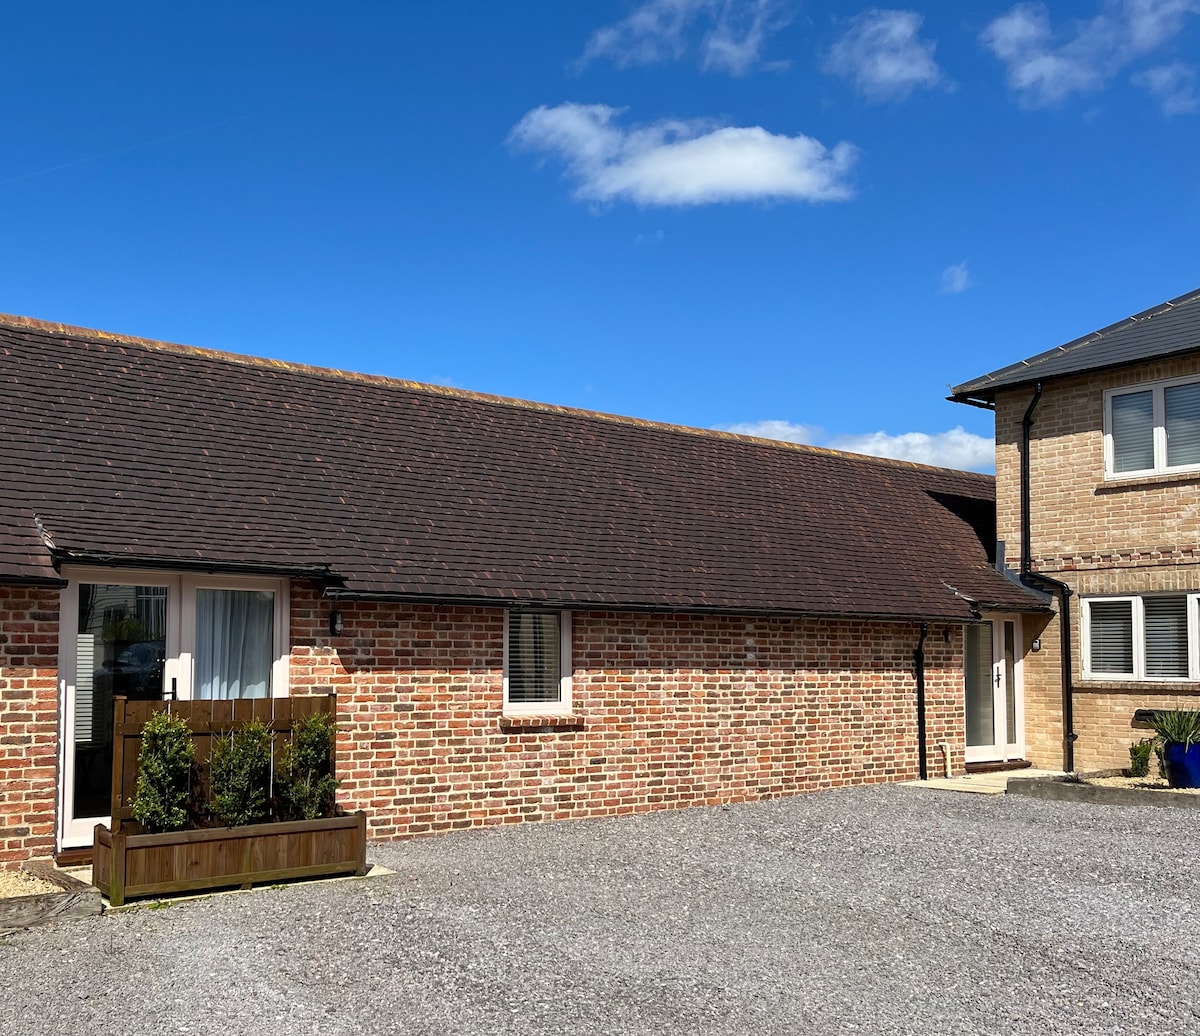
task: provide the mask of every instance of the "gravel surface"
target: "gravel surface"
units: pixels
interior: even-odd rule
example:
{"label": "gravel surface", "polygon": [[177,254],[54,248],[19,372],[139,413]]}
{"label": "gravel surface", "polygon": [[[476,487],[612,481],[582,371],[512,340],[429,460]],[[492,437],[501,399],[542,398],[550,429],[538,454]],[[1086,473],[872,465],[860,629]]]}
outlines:
{"label": "gravel surface", "polygon": [[61,888],[49,882],[18,869],[0,870],[0,899],[28,896],[37,894],[62,892]]}
{"label": "gravel surface", "polygon": [[840,791],[757,804],[474,832],[372,847],[369,858],[399,871],[388,878],[290,886],[44,926],[0,939],[0,1032],[77,1034],[500,1033],[1195,1033],[1200,1031],[1200,829],[1190,811],[1082,805],[891,786]]}

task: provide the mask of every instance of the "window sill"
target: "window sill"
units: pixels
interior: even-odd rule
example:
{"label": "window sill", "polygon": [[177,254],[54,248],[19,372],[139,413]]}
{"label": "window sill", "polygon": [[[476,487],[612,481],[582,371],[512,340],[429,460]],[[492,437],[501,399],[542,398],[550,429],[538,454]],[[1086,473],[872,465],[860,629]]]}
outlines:
{"label": "window sill", "polygon": [[500,717],[499,724],[501,730],[507,732],[537,733],[559,731],[583,730],[585,726],[584,716],[577,714],[537,715],[505,715]]}
{"label": "window sill", "polygon": [[1151,694],[1200,695],[1200,682],[1180,679],[1176,680],[1142,680],[1131,678],[1084,678],[1076,681],[1073,690],[1079,693],[1112,693],[1144,695]]}
{"label": "window sill", "polygon": [[1130,477],[1116,477],[1108,479],[1096,486],[1094,493],[1100,495],[1162,485],[1200,483],[1200,471],[1166,472]]}

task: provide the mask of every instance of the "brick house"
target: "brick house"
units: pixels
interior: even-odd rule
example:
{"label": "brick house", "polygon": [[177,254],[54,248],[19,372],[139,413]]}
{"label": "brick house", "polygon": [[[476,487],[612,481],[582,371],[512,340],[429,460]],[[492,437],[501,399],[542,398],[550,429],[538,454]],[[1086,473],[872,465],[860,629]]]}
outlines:
{"label": "brick house", "polygon": [[[1128,745],[1148,735],[1134,717],[1139,709],[1200,708],[1200,373],[1200,292],[1194,292],[952,389],[952,400],[994,409],[996,433],[997,529],[1010,568],[1052,597],[1055,614],[1025,624],[1024,712],[1029,759],[1037,765],[1086,771],[1129,765]],[[990,699],[988,688],[968,679],[968,701]]]}
{"label": "brick house", "polygon": [[5,316],[0,322],[0,763],[0,863],[91,845],[91,827],[109,813],[112,697],[215,699],[338,692],[341,802],[367,811],[373,837],[391,838],[456,828],[737,801],[963,768],[963,640],[977,641],[983,615],[1005,613],[1012,633],[1047,612],[1044,600],[995,570],[993,480],[984,476],[226,354]]}

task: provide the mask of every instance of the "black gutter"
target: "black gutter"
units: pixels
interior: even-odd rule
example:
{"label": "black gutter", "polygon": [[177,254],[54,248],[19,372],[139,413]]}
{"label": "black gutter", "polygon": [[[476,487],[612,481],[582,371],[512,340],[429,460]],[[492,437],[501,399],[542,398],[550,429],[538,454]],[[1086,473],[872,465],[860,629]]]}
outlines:
{"label": "black gutter", "polygon": [[1056,592],[1060,595],[1061,672],[1064,737],[1064,771],[1074,772],[1074,743],[1079,738],[1073,727],[1073,673],[1070,598],[1074,592],[1068,584],[1032,570],[1031,561],[1031,494],[1030,445],[1033,414],[1042,397],[1042,384],[1038,381],[1031,400],[1022,420],[1021,487],[1022,524],[1021,529],[1021,582],[1035,589]]}
{"label": "black gutter", "polygon": [[64,588],[68,585],[68,581],[57,577],[0,575],[0,585],[7,586],[35,586],[45,588]]}
{"label": "black gutter", "polygon": [[51,556],[56,568],[64,564],[199,572],[214,574],[221,573],[305,578],[326,583],[335,578],[328,564],[304,565],[247,562],[228,562],[199,559],[166,558],[150,555],[117,554],[59,548],[51,551]]}
{"label": "black gutter", "polygon": [[913,654],[916,681],[918,746],[919,779],[926,780],[928,776],[926,736],[925,663],[924,643],[928,632],[928,623],[922,622],[920,626],[920,637]]}
{"label": "black gutter", "polygon": [[[886,621],[900,623],[926,622],[956,624],[975,621],[976,616],[966,617],[960,612],[942,614],[830,612],[781,607],[683,605],[667,603],[612,602],[614,601],[471,595],[425,594],[402,591],[377,591],[331,586],[321,591],[324,599],[337,602],[362,602],[498,608],[513,609],[547,609],[577,611],[607,611],[636,614],[653,613],[707,616],[808,618],[853,621]],[[994,608],[1032,613],[1045,612],[1045,608],[1016,608],[1010,603]]]}

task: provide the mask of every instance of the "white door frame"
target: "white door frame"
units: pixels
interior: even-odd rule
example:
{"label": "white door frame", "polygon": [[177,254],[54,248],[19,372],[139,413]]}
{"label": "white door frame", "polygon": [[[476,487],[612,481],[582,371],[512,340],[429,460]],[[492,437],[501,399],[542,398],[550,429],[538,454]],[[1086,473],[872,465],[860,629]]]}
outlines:
{"label": "white door frame", "polygon": [[108,816],[74,817],[77,634],[80,584],[167,587],[164,692],[174,688],[180,701],[193,696],[195,636],[195,591],[200,588],[270,590],[275,593],[274,662],[272,668],[272,697],[288,697],[288,680],[290,631],[289,580],[251,576],[195,575],[157,570],[65,567],[62,573],[69,583],[61,592],[58,641],[59,647],[59,780],[57,792],[58,819],[57,832],[59,849],[92,845],[95,824],[111,822]]}
{"label": "white door frame", "polygon": [[[1023,675],[1023,632],[1020,614],[986,613],[983,620],[992,626],[992,661],[990,674],[992,694],[992,743],[965,747],[965,762],[1001,762],[1023,759],[1025,754]],[[1010,682],[1013,708],[1012,738],[1010,738],[1008,708],[1009,704]],[[1009,654],[1006,633],[1011,635],[1011,674],[1009,670]],[[964,735],[966,732],[966,684],[964,679]]]}

